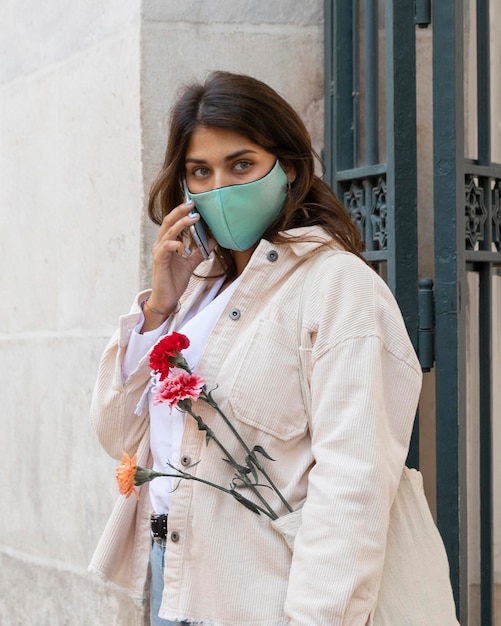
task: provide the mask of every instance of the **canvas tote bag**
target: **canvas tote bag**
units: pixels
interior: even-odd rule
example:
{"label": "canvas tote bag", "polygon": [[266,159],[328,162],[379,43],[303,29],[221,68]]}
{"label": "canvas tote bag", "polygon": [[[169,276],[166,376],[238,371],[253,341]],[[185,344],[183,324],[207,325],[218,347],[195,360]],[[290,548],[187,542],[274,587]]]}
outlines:
{"label": "canvas tote bag", "polygon": [[[384,565],[376,609],[367,626],[458,626],[449,574],[449,564],[443,543],[433,519],[424,493],[422,477],[419,471],[405,467],[399,485],[391,510]],[[301,524],[301,508],[276,520],[271,523],[284,538],[293,552],[295,535]]]}
{"label": "canvas tote bag", "polygon": [[[404,468],[391,510],[384,565],[376,609],[367,626],[458,626],[449,573],[449,566],[445,548],[432,516],[424,492],[422,476],[416,469]],[[301,523],[301,508],[272,522],[273,526],[281,533],[293,552],[294,539]],[[310,418],[311,396],[301,357],[301,314],[305,288],[300,298],[297,324],[298,332],[297,343],[299,354],[301,385],[309,422]],[[305,280],[305,285],[313,283]]]}

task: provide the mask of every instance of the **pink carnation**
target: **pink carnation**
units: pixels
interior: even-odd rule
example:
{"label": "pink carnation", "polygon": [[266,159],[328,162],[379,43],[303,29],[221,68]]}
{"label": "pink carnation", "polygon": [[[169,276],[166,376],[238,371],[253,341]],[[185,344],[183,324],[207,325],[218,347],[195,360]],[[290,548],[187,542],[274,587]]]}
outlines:
{"label": "pink carnation", "polygon": [[180,401],[189,399],[194,400],[198,399],[205,383],[203,378],[195,374],[190,374],[185,371],[180,371],[173,376],[164,379],[154,397],[153,402],[156,405],[166,402],[171,409]]}

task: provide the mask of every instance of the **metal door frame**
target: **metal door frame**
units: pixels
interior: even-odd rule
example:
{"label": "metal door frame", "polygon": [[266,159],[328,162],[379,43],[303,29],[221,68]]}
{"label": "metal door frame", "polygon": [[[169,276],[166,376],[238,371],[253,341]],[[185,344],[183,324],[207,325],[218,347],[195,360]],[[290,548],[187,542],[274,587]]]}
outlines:
{"label": "metal door frame", "polygon": [[[478,159],[465,160],[464,107],[464,45],[463,0],[435,1],[380,0],[385,6],[386,158],[378,163],[377,59],[376,0],[325,0],[325,46],[326,120],[325,153],[326,177],[356,221],[368,246],[367,260],[386,266],[388,283],[399,303],[412,341],[420,347],[423,330],[432,338],[430,321],[424,324],[419,314],[417,247],[416,78],[415,26],[433,24],[433,126],[434,158],[435,298],[437,520],[449,557],[452,584],[461,625],[468,626],[469,583],[468,578],[466,360],[466,324],[465,305],[467,272],[478,272],[479,282],[480,443],[481,553],[481,626],[493,625],[492,438],[492,374],[491,345],[492,313],[492,275],[501,265],[501,165],[492,163],[490,145],[489,0],[476,0],[477,26]],[[364,44],[365,48],[364,89],[366,115],[364,137],[357,135],[357,49],[356,10],[363,5],[365,13]],[[413,434],[409,465],[419,467],[417,432]],[[365,152],[362,166],[355,152],[362,142]],[[424,368],[431,368],[429,356],[423,364],[424,349],[419,351]]]}
{"label": "metal door frame", "polygon": [[467,624],[469,611],[468,550],[467,418],[466,393],[466,309],[467,272],[477,272],[479,279],[479,367],[480,397],[479,401],[480,467],[480,606],[482,626],[494,624],[493,601],[492,367],[492,276],[495,269],[501,267],[501,210],[500,206],[501,166],[491,162],[491,146],[489,22],[489,0],[476,0],[477,46],[477,160],[465,159],[464,9],[462,0],[433,3],[434,159],[436,338],[437,521],[451,562],[451,575],[462,624]]}

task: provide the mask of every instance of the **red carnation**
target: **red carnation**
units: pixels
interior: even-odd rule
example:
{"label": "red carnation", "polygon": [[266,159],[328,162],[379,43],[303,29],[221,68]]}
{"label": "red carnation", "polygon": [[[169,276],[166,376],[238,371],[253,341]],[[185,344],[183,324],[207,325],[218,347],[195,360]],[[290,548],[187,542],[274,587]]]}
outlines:
{"label": "red carnation", "polygon": [[158,390],[153,400],[154,405],[165,403],[172,409],[173,406],[184,400],[196,400],[199,396],[205,383],[203,378],[195,374],[190,374],[184,371],[181,371],[171,377],[165,378]]}
{"label": "red carnation", "polygon": [[164,379],[169,375],[170,369],[174,366],[180,367],[180,365],[176,360],[182,350],[188,348],[190,344],[189,339],[181,333],[174,332],[165,337],[156,344],[150,355],[149,365],[154,371],[160,374],[160,380]]}

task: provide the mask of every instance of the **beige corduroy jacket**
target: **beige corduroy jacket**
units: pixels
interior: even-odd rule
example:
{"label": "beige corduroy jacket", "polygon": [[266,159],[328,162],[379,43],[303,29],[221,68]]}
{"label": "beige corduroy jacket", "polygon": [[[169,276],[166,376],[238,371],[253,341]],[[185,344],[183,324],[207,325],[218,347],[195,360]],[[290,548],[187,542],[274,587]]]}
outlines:
{"label": "beige corduroy jacket", "polygon": [[[315,240],[276,245],[262,240],[247,266],[236,289],[210,335],[197,368],[221,406],[250,446],[261,445],[274,460],[266,463],[273,480],[294,508],[305,502],[293,554],[265,516],[253,514],[228,495],[194,481],[182,481],[173,496],[168,525],[178,541],[167,540],[165,568],[165,588],[160,615],[168,620],[185,619],[214,626],[364,626],[372,622],[383,564],[390,509],[404,464],[421,386],[421,370],[396,303],[387,286],[372,269],[350,253],[320,245],[325,236],[321,229],[297,229],[290,234],[308,234]],[[150,376],[147,357],[122,385],[121,364],[129,334],[138,321],[139,309],[137,302],[130,313],[120,318],[120,327],[103,354],[92,404],[91,421],[105,450],[118,460],[123,450],[138,454],[138,465],[150,464],[148,407],[138,416],[133,413]],[[127,590],[132,596],[141,597],[147,572],[150,504],[146,485],[137,504],[134,498],[119,498],[89,568]],[[208,447],[194,420],[187,415],[181,454],[198,463],[193,469],[199,476],[227,487],[233,473],[212,441]],[[196,409],[235,455],[241,455],[237,444],[211,408],[197,401]],[[194,277],[182,300],[182,308],[173,321],[173,328],[207,284]],[[312,392],[311,423],[307,418],[301,390],[298,335],[304,374]],[[269,489],[263,492],[281,515],[287,513]]]}

